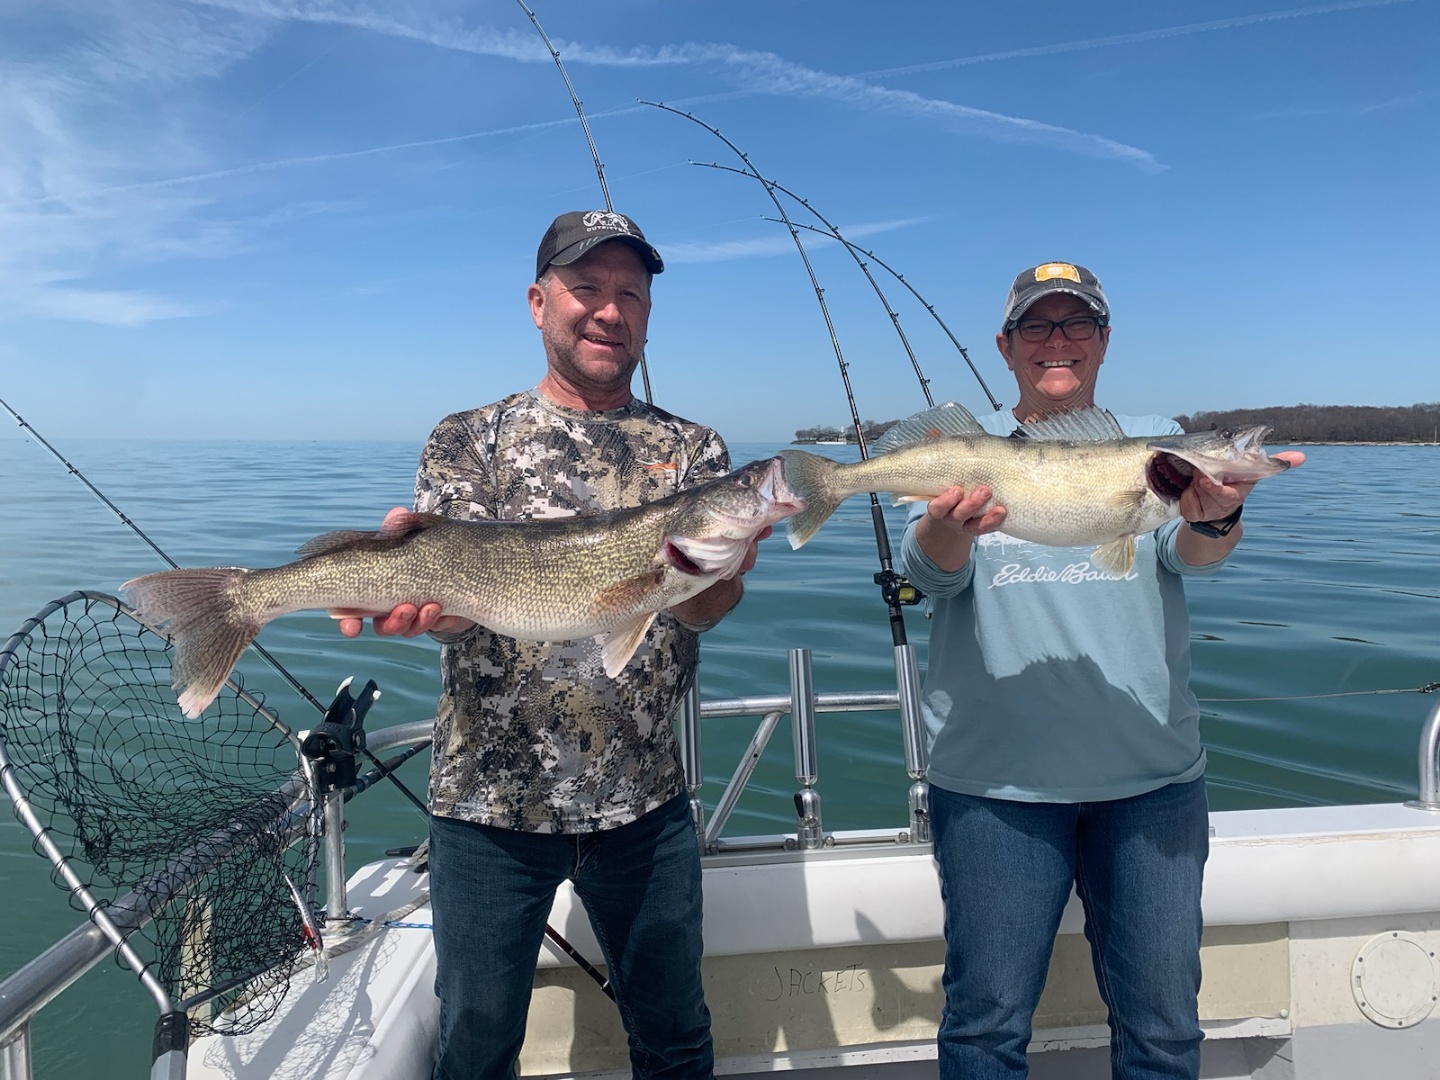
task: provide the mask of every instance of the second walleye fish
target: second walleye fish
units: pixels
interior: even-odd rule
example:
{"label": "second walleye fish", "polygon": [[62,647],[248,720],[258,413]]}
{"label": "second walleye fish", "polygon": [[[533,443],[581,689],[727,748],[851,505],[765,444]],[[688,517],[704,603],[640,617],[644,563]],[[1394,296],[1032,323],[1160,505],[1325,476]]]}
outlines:
{"label": "second walleye fish", "polygon": [[1258,480],[1288,469],[1289,462],[1266,455],[1262,444],[1268,427],[1162,436],[1126,437],[1111,414],[1098,408],[1080,409],[1021,426],[1023,439],[991,435],[963,407],[949,402],[902,421],[875,443],[875,457],[856,463],[841,463],[800,450],[782,450],[787,483],[807,507],[786,523],[792,548],[802,546],[846,497],[865,492],[893,492],[901,502],[933,498],[953,485],[989,485],[995,503],[1007,508],[1002,531],[1019,539],[1055,546],[1097,545],[1092,561],[1110,573],[1124,576],[1134,564],[1135,538],[1179,515],[1179,499],[1198,471],[1219,484]]}
{"label": "second walleye fish", "polygon": [[523,521],[468,521],[414,513],[388,522],[380,532],[334,532],[316,538],[300,548],[301,560],[275,568],[218,567],[159,571],[127,582],[121,587],[142,619],[165,630],[173,642],[172,683],[185,716],[196,717],[215,698],[244,649],[267,622],[289,612],[317,609],[388,611],[403,603],[439,602],[445,613],[464,617],[507,637],[545,642],[597,637],[606,674],[613,677],[629,662],[657,612],[689,598],[739,569],[751,541],[765,528],[801,508],[786,485],[779,460],[772,457],[650,503],[594,515]]}

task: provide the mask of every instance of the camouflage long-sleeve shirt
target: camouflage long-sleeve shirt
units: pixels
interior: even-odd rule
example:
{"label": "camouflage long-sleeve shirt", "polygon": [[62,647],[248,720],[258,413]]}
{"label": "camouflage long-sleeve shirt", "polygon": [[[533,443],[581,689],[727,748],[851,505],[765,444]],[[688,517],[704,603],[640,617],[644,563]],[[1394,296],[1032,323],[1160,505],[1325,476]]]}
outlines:
{"label": "camouflage long-sleeve shirt", "polygon": [[[662,611],[627,667],[613,680],[604,674],[596,641],[542,642],[517,641],[481,627],[462,635],[435,635],[441,639],[442,693],[437,708],[430,788],[432,813],[520,831],[586,833],[630,823],[684,789],[673,718],[698,663],[698,637]],[[557,406],[532,389],[476,410],[449,415],[437,426],[425,447],[417,475],[415,509],[456,518],[507,520],[553,518],[647,503],[730,471],[729,453],[717,433],[638,400],[606,413],[581,412]]]}

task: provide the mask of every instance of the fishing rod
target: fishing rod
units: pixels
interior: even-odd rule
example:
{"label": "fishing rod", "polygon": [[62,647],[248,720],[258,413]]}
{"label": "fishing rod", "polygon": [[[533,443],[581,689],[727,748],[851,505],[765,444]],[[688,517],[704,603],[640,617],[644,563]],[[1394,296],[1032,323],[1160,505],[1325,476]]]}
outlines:
{"label": "fishing rod", "polygon": [[580,100],[562,62],[560,53],[553,45],[534,12],[521,0],[516,1],[532,23],[551,55],[565,84],[577,113],[582,129],[590,151],[607,211],[613,212],[613,206],[603,171],[604,167],[594,141]]}
{"label": "fishing rod", "polygon": [[[67,470],[81,482],[126,526],[148,545],[152,551],[173,569],[179,569],[179,565],[148,536],[137,524],[124,513],[30,424],[26,421],[4,400],[0,398],[0,404],[15,420],[21,429],[25,431],[56,458]],[[324,715],[326,707],[317,699],[268,652],[258,644],[252,643],[252,647],[258,655],[298,693]]]}
{"label": "fishing rod", "polygon": [[[559,52],[553,45],[534,12],[521,0],[516,1],[531,22],[554,61],[564,82],[575,109],[594,164],[606,210],[613,213],[613,206],[604,174],[604,167],[584,113],[582,103],[564,66]],[[653,404],[653,400],[645,352],[642,344],[639,364],[646,402]]]}
{"label": "fishing rod", "polygon": [[[8,403],[0,398],[0,405],[14,418],[18,425],[48,451],[74,476],[81,482],[125,525],[145,542],[151,550],[174,570],[180,566],[163,550],[130,518],[86,477]],[[257,643],[252,642],[250,647],[301,696],[325,715],[330,710],[316,698],[270,653]],[[384,774],[396,785],[405,797],[423,813],[428,813],[424,805],[392,771]],[[362,751],[376,766],[384,766],[367,748],[361,747]]]}
{"label": "fishing rod", "polygon": [[[861,248],[836,232],[830,232],[832,236],[850,249],[852,254],[858,251],[878,264],[898,280],[925,308],[950,339],[973,374],[995,411],[999,411],[1003,406],[991,392],[969,355],[965,347],[961,344],[933,306],[918,292],[908,280],[868,249]],[[814,226],[796,222],[799,227],[826,234]],[[763,220],[781,223],[776,219],[762,217]],[[780,190],[785,191],[783,187],[776,185]],[[785,192],[796,198],[791,192]]]}
{"label": "fishing rod", "polygon": [[[137,535],[165,562],[173,569],[179,569],[178,564],[164,551],[28,422],[1,398],[0,405],[16,420],[17,424],[56,458],[129,528]],[[428,809],[395,774],[394,769],[422,748],[418,744],[405,753],[382,763],[366,746],[356,746],[377,768],[365,778],[363,786],[356,789],[356,794],[382,777],[390,779],[410,802],[428,817]],[[546,936],[589,975],[613,1001],[614,995],[607,977],[593,966],[556,931],[547,924]],[[322,714],[328,714],[329,709],[323,705],[263,647],[253,642],[249,645],[303,697],[318,708]]]}
{"label": "fishing rod", "polygon": [[[922,371],[917,357],[900,323],[899,314],[894,309],[863,261],[839,232],[838,228],[805,200],[772,179],[761,178],[767,188],[778,190],[794,199],[808,210],[826,226],[825,230],[799,222],[780,222],[795,227],[805,228],[824,236],[829,236],[846,244],[846,250],[854,259],[879,299],[887,313],[915,372],[927,404],[933,407],[934,401],[930,391],[930,381]],[[747,171],[713,162],[690,161],[690,164],[746,176],[754,176]],[[764,220],[775,221],[778,219],[762,218]]]}
{"label": "fishing rod", "polygon": [[[930,840],[928,796],[924,781],[928,757],[919,702],[919,676],[914,647],[908,643],[902,606],[916,604],[923,598],[917,589],[895,571],[882,507],[875,492],[868,493],[880,571],[873,576],[886,605],[892,638],[907,771],[914,782],[910,790],[911,836],[918,841]],[[868,459],[869,453],[848,369],[824,295],[798,231],[775,193],[775,187],[753,164],[746,153],[714,127],[689,113],[661,103],[640,99],[640,103],[680,116],[707,130],[729,148],[745,164],[747,173],[761,183],[788,229],[807,272],[823,316],[839,368],[861,458]]]}
{"label": "fishing rod", "polygon": [[[995,412],[1003,407],[991,391],[965,349],[935,309],[906,278],[869,250],[851,242],[807,200],[777,181],[766,177],[763,182],[793,199],[808,210],[825,225],[825,230],[803,222],[787,221],[761,216],[763,220],[805,229],[840,241],[855,260],[886,309],[914,368],[927,404],[933,407],[934,401],[929,389],[930,380],[924,375],[899,321],[899,315],[892,307],[860,254],[877,263],[908,289],[936,321],[949,338],[974,376]],[[717,163],[692,161],[690,164],[748,176],[754,175],[743,170]]]}

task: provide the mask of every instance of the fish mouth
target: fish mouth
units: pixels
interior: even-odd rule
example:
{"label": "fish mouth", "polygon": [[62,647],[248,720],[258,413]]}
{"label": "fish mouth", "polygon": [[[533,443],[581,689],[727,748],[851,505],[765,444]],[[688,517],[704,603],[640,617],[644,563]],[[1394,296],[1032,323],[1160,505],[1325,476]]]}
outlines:
{"label": "fish mouth", "polygon": [[1195,468],[1183,459],[1164,452],[1156,452],[1145,466],[1147,483],[1153,493],[1167,504],[1176,504],[1193,482]]}
{"label": "fish mouth", "polygon": [[705,571],[679,548],[673,541],[666,539],[663,546],[664,559],[672,568],[685,575],[698,577],[704,575]]}
{"label": "fish mouth", "polygon": [[758,493],[770,509],[769,519],[772,523],[794,515],[804,510],[807,504],[805,499],[790,488],[785,479],[783,458],[777,457],[771,459],[768,469],[758,488]]}
{"label": "fish mouth", "polygon": [[1203,473],[1213,482],[1224,485],[1239,482],[1254,482],[1290,468],[1289,462],[1266,454],[1263,444],[1271,429],[1259,426],[1238,431],[1199,432],[1185,435],[1156,437],[1147,443],[1153,454],[1146,466],[1146,480],[1151,490],[1164,501],[1174,503],[1193,482],[1196,473]]}

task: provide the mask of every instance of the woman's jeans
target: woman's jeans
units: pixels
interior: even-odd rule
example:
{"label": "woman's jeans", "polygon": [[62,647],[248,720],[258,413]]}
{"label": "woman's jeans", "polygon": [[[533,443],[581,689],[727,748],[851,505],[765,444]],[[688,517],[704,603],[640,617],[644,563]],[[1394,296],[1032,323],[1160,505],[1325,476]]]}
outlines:
{"label": "woman's jeans", "polygon": [[1125,799],[1075,804],[1021,802],[970,796],[930,787],[934,845],[945,911],[945,1006],[938,1040],[940,1080],[1018,1080],[1027,1076],[1026,1049],[1061,916],[1073,884],[1082,902],[1098,988],[1110,1014],[1112,1075],[1117,1080],[1196,1080],[1202,1039],[1196,1002],[1200,984],[1201,884],[1208,847],[1208,813],[1203,778]]}
{"label": "woman's jeans", "polygon": [[584,835],[526,833],[440,817],[431,818],[429,857],[440,1013],[434,1080],[511,1080],[521,1048],[537,959],[553,897],[561,881],[572,880],[600,944],[628,1038],[633,1076],[647,1080],[711,1080],[713,1065],[710,1019],[701,988],[702,910],[699,850],[686,796],[682,794],[630,824]]}

